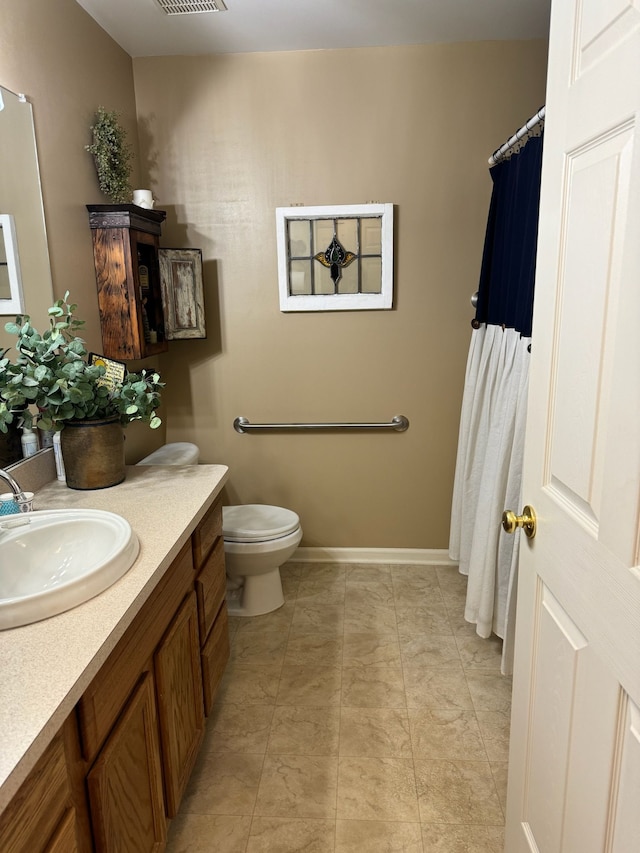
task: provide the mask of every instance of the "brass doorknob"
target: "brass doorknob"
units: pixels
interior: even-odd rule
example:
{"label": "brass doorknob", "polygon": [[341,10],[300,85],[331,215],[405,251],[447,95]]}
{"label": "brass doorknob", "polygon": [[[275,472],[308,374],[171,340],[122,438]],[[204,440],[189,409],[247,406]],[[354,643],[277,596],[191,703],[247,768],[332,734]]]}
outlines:
{"label": "brass doorknob", "polygon": [[517,528],[523,528],[526,536],[531,539],[535,537],[537,520],[535,512],[531,506],[528,505],[523,508],[523,514],[520,516],[515,515],[511,510],[506,510],[502,516],[502,525],[504,530],[508,533],[514,533]]}

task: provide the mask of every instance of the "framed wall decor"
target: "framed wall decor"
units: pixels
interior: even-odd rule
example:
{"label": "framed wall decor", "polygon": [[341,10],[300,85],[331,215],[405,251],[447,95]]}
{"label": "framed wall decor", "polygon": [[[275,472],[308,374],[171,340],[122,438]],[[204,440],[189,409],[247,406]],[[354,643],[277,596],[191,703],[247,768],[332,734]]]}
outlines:
{"label": "framed wall decor", "polygon": [[280,308],[282,312],[391,309],[393,304],[393,204],[377,204],[276,208],[276,219]]}
{"label": "framed wall decor", "polygon": [[160,279],[165,320],[165,331],[167,340],[206,338],[203,284],[202,253],[200,249],[168,249],[160,248],[159,253]]}

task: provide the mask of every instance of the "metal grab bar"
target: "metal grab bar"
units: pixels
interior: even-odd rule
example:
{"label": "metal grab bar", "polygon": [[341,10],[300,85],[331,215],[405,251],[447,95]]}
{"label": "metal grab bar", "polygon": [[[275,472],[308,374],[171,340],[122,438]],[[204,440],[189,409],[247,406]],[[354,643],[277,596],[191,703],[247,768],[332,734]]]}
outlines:
{"label": "metal grab bar", "polygon": [[282,431],[307,430],[390,430],[401,432],[406,431],[409,427],[409,419],[402,415],[396,415],[387,423],[288,423],[266,424],[251,424],[245,417],[237,417],[233,423],[234,429],[241,434],[252,431],[261,431],[278,430]]}

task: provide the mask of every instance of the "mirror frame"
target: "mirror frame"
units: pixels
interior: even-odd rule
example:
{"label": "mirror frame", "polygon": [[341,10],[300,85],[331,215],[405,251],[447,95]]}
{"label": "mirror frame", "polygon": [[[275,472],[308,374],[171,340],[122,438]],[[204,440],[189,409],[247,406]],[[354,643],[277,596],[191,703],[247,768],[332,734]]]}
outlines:
{"label": "mirror frame", "polygon": [[[4,331],[6,319],[25,313],[34,316],[45,315],[53,300],[53,284],[37,144],[33,107],[26,95],[14,92],[0,84],[0,138],[3,151],[3,168],[10,170],[10,179],[0,194],[0,212],[13,218],[14,228],[9,237],[13,245],[13,258],[19,261],[19,271],[22,288],[22,308],[15,312],[12,299],[0,299],[0,349],[14,346],[14,339]],[[8,136],[4,126],[8,120]]]}
{"label": "mirror frame", "polygon": [[0,214],[0,230],[4,246],[4,256],[8,274],[10,291],[9,299],[0,297],[0,316],[23,314],[25,306],[15,226],[14,217],[9,214]]}

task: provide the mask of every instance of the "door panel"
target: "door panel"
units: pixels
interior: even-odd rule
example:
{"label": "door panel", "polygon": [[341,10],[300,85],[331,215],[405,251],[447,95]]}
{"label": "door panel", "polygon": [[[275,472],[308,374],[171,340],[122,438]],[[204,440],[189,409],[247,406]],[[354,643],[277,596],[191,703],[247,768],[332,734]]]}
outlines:
{"label": "door panel", "polygon": [[615,792],[617,802],[613,824],[613,843],[611,848],[614,853],[624,853],[637,849],[640,832],[640,809],[638,805],[638,793],[640,789],[640,709],[625,695],[622,730],[622,753],[616,781]]}
{"label": "door panel", "polygon": [[636,0],[600,0],[600,2],[585,2],[583,6],[576,52],[578,56],[577,74],[585,72],[603,56],[636,29],[640,26],[640,3]]}
{"label": "door panel", "polygon": [[[606,405],[615,355],[615,327],[620,281],[620,245],[615,239],[625,225],[628,189],[620,186],[621,179],[628,178],[623,161],[632,146],[632,130],[627,126],[593,140],[577,152],[571,152],[567,157],[563,214],[560,226],[563,236],[557,282],[559,302],[556,318],[557,352],[551,391],[550,412],[553,416],[549,440],[549,477],[553,490],[561,494],[581,520],[597,534],[600,520],[607,410]],[[589,312],[575,311],[574,305],[589,304]],[[579,455],[575,451],[576,444],[583,450]]]}
{"label": "door panel", "polygon": [[[533,836],[541,849],[560,850],[566,774],[569,753],[573,698],[581,653],[587,645],[586,640],[549,591],[541,584],[537,638],[534,658],[542,664],[534,673],[532,689],[533,704],[529,751],[530,783],[528,787],[525,811]],[[555,666],[551,668],[544,665],[547,660],[555,660]]]}

